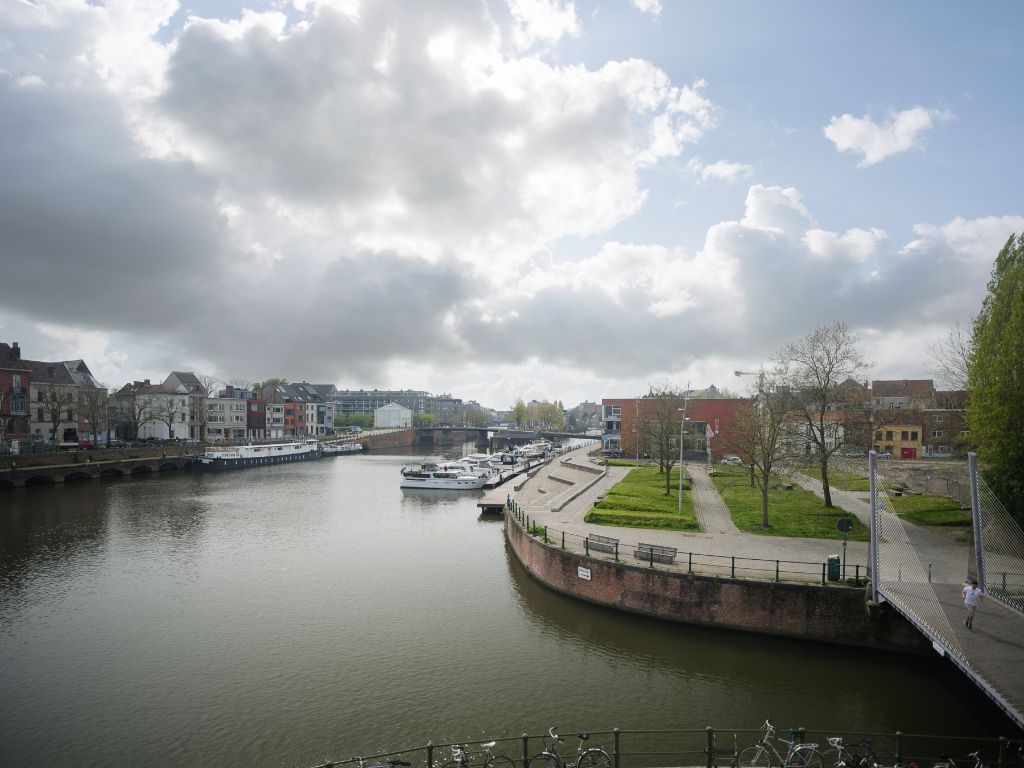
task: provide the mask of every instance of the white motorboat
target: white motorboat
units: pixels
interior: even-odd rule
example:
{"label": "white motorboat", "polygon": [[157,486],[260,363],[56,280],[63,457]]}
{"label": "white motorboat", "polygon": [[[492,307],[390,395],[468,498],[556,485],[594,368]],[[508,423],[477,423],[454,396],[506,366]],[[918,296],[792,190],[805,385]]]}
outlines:
{"label": "white motorboat", "polygon": [[363,446],[359,443],[350,443],[326,443],[322,444],[322,451],[324,455],[338,455],[356,453],[363,451]]}
{"label": "white motorboat", "polygon": [[441,464],[429,462],[413,467],[403,466],[401,472],[402,478],[400,488],[413,488],[463,490],[477,490],[482,489],[488,478],[484,476],[475,474],[459,463],[445,463]]}
{"label": "white motorboat", "polygon": [[463,457],[456,462],[466,467],[471,472],[475,474],[481,474],[485,476],[489,476],[497,471],[494,464],[492,463],[490,454],[477,453]]}

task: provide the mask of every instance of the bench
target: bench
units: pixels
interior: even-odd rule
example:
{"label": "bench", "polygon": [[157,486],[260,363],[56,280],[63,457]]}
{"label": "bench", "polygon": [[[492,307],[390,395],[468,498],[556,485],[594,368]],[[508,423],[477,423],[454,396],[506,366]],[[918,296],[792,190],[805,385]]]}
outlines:
{"label": "bench", "polygon": [[677,549],[672,547],[643,543],[638,543],[635,550],[634,555],[636,559],[646,561],[650,563],[657,562],[670,564],[673,563],[677,555]]}
{"label": "bench", "polygon": [[587,551],[593,550],[617,554],[619,541],[618,539],[594,534],[589,534],[586,540]]}

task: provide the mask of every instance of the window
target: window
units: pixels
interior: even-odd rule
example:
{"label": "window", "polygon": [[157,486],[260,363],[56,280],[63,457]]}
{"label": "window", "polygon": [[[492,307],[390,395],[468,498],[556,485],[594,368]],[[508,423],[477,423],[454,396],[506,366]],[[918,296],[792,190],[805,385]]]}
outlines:
{"label": "window", "polygon": [[37,418],[36,420],[41,422],[45,420],[44,412],[44,408],[40,407],[37,410]]}
{"label": "window", "polygon": [[909,439],[909,433],[907,430],[903,430],[902,432],[901,430],[901,440],[904,441],[908,441]]}
{"label": "window", "polygon": [[932,420],[936,423],[941,423],[943,420],[943,415],[939,414],[937,415],[933,415]]}
{"label": "window", "polygon": [[879,430],[874,432],[874,439],[877,440],[881,440],[882,438],[882,432],[883,431]]}
{"label": "window", "polygon": [[931,437],[934,438],[939,438],[943,437],[943,430],[932,430]]}
{"label": "window", "polygon": [[893,431],[886,431],[885,439],[888,440],[893,440]]}
{"label": "window", "polygon": [[17,374],[12,375],[11,392],[20,392],[22,385],[21,380],[21,376]]}
{"label": "window", "polygon": [[38,389],[37,392],[37,401],[39,402],[43,402],[44,400],[44,393],[43,389]]}
{"label": "window", "polygon": [[74,421],[75,419],[74,413],[73,409],[69,408],[68,407],[66,415],[66,419],[69,421]]}
{"label": "window", "polygon": [[918,432],[916,431],[911,431],[910,436],[911,441],[917,441],[918,439]]}

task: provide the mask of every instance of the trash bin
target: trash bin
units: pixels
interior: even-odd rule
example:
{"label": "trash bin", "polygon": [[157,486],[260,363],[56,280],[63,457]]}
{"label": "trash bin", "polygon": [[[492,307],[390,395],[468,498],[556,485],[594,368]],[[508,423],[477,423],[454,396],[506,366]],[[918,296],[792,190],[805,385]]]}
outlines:
{"label": "trash bin", "polygon": [[840,578],[840,554],[830,554],[827,558],[827,577],[829,581],[838,581]]}

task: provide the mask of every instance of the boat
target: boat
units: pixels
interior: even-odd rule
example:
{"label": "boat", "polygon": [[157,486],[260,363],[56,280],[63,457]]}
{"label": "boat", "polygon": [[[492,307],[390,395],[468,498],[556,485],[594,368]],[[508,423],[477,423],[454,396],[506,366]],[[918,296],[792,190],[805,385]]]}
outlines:
{"label": "boat", "polygon": [[412,468],[406,466],[402,466],[400,487],[405,489],[420,488],[426,489],[477,490],[481,489],[487,481],[487,476],[475,474],[459,463],[442,463],[426,462]]}
{"label": "boat", "polygon": [[318,439],[308,439],[300,442],[279,443],[255,445],[251,444],[232,448],[208,449],[194,458],[193,462],[194,468],[221,470],[301,461],[321,458],[322,452]]}
{"label": "boat", "polygon": [[462,465],[474,474],[481,474],[488,477],[497,471],[492,461],[492,456],[489,454],[476,453],[460,458],[457,463]]}
{"label": "boat", "polygon": [[357,453],[363,451],[363,446],[359,443],[350,443],[323,443],[321,447],[323,455],[340,455],[344,454]]}

